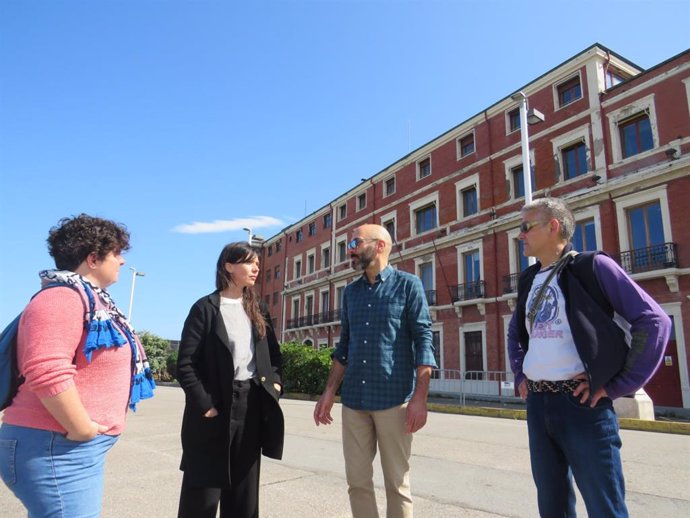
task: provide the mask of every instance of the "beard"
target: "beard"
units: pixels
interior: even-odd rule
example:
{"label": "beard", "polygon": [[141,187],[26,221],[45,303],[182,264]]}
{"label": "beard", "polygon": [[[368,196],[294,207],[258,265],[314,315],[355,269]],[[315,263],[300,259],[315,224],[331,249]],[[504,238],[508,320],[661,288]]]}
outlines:
{"label": "beard", "polygon": [[365,271],[375,258],[375,253],[373,249],[365,249],[359,254],[354,254],[350,256],[351,266],[354,270]]}

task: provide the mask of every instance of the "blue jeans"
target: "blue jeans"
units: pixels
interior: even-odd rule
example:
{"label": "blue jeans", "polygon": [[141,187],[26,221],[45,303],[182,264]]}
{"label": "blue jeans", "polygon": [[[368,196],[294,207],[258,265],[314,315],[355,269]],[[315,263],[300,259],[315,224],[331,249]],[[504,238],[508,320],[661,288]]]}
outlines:
{"label": "blue jeans", "polygon": [[602,398],[593,409],[587,404],[580,404],[579,399],[568,393],[538,393],[530,392],[527,399],[528,427],[532,473],[537,488],[539,512],[542,518],[575,518],[575,495],[572,483],[573,475],[583,497],[589,518],[628,518],[628,513],[624,500],[625,490],[620,453],[621,443],[616,416],[610,398]]}
{"label": "blue jeans", "polygon": [[117,440],[117,436],[100,435],[86,443],[67,440],[62,434],[50,431],[3,424],[0,428],[0,478],[28,510],[28,518],[98,518],[101,512],[103,488],[103,471],[105,455]]}

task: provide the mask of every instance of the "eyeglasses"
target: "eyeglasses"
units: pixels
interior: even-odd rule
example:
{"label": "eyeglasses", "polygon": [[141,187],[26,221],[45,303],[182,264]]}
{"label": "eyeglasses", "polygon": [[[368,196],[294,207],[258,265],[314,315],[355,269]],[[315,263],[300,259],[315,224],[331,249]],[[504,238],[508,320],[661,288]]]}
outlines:
{"label": "eyeglasses", "polygon": [[348,241],[347,248],[350,250],[354,250],[358,248],[364,241],[378,241],[378,239],[376,238],[353,238],[349,243]]}
{"label": "eyeglasses", "polygon": [[524,221],[520,223],[519,229],[521,233],[525,234],[529,232],[535,227],[540,224],[544,224],[546,222],[540,221],[534,221],[530,222]]}

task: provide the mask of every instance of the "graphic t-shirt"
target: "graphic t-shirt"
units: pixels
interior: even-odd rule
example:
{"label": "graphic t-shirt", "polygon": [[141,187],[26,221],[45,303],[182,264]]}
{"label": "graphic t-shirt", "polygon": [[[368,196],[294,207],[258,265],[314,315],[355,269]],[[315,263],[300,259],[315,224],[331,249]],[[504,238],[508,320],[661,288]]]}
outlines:
{"label": "graphic t-shirt", "polygon": [[[577,352],[570,327],[566,316],[564,296],[554,275],[549,283],[539,304],[531,329],[528,315],[525,322],[530,336],[528,349],[523,364],[523,371],[528,378],[535,381],[547,380],[552,381],[571,379],[585,370]],[[539,272],[534,278],[527,301],[527,314],[533,306],[536,296],[551,271],[547,269]]]}

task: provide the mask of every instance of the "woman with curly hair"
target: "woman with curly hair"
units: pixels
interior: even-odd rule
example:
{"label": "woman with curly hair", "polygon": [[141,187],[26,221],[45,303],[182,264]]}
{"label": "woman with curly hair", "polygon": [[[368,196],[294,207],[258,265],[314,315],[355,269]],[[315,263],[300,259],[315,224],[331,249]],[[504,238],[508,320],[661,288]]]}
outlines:
{"label": "woman with curly hair", "polygon": [[219,504],[221,518],[257,518],[259,514],[259,479],[261,454],[278,459],[282,456],[284,427],[283,416],[277,400],[282,392],[281,369],[281,355],[268,312],[262,310],[252,288],[259,273],[258,254],[246,243],[231,243],[224,247],[217,262],[216,277],[216,291],[198,300],[192,307],[184,325],[178,355],[177,376],[186,396],[181,436],[183,451],[180,469],[184,471],[178,514],[178,518],[215,518]]}
{"label": "woman with curly hair", "polygon": [[117,281],[120,269],[125,263],[121,253],[129,249],[129,234],[125,227],[111,221],[82,214],[75,217],[62,219],[49,232],[48,247],[57,269],[40,272],[42,289],[28,304],[20,319],[17,340],[17,366],[24,380],[10,405],[6,408],[0,430],[0,477],[26,508],[31,518],[97,518],[101,513],[104,457],[124,429],[127,407],[134,409],[138,401],[152,396],[155,385],[143,350],[134,330],[105,289]]}

